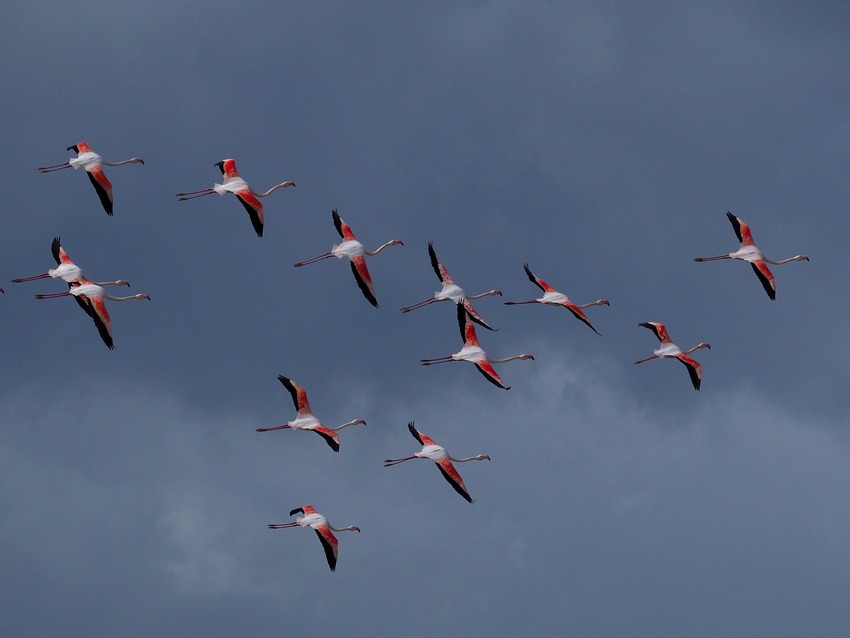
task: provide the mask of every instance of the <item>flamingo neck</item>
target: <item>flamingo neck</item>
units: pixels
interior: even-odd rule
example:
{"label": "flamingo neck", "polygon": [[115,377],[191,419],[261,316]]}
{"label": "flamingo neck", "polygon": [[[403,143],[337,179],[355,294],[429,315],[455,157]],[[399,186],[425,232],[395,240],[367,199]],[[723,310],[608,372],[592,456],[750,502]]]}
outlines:
{"label": "flamingo neck", "polygon": [[391,240],[379,246],[376,250],[369,252],[371,251],[365,251],[366,254],[372,256],[376,255],[384,249],[389,246],[401,243],[399,240]]}

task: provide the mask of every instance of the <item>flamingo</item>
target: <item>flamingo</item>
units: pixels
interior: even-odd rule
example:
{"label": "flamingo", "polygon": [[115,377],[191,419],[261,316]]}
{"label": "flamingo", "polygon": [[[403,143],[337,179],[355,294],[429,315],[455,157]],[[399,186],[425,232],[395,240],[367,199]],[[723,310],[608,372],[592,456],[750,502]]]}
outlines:
{"label": "flamingo", "polygon": [[394,239],[383,244],[373,251],[368,251],[356,238],[350,227],[339,215],[337,210],[333,210],[332,215],[335,227],[343,240],[341,244],[332,246],[331,251],[301,262],[295,263],[293,267],[299,267],[310,264],[332,257],[342,258],[349,257],[352,271],[359,287],[366,298],[374,307],[378,306],[371,277],[366,265],[365,256],[372,256],[376,255],[389,246],[396,245],[404,245],[402,241]]}
{"label": "flamingo", "polygon": [[45,299],[72,296],[84,299],[88,307],[87,313],[91,316],[102,339],[109,349],[114,349],[111,326],[111,319],[107,311],[104,300],[118,301],[135,300],[150,300],[150,295],[142,294],[120,297],[110,295],[99,285],[85,279],[72,282],[68,291],[58,293],[34,295],[36,299]]}
{"label": "flamingo", "polygon": [[119,166],[132,163],[144,164],[144,160],[136,157],[118,162],[107,162],[99,155],[91,150],[86,142],[80,142],[76,145],[70,146],[65,150],[77,152],[77,157],[71,158],[64,163],[38,168],[40,173],[47,173],[70,168],[83,168],[87,173],[107,214],[113,216],[113,199],[112,184],[106,176],[102,166]]}
{"label": "flamingo", "polygon": [[809,257],[802,255],[798,255],[779,261],[774,261],[767,258],[754,243],[749,226],[742,220],[728,210],[726,214],[730,221],[740,242],[740,249],[728,254],[711,257],[704,257],[693,258],[697,262],[701,262],[728,259],[737,259],[749,262],[751,266],[771,300],[775,300],[776,290],[774,277],[766,264],[780,265],[794,261],[809,261]]}
{"label": "flamingo", "polygon": [[248,213],[254,229],[259,237],[263,236],[264,213],[263,205],[257,198],[267,196],[279,188],[296,187],[295,183],[291,181],[286,181],[278,184],[263,193],[253,190],[245,180],[238,173],[234,159],[226,159],[216,163],[224,178],[224,184],[215,184],[210,188],[183,193],[178,193],[179,201],[185,201],[216,193],[223,195],[229,192],[234,194],[244,207]]}
{"label": "flamingo", "polygon": [[458,319],[461,336],[464,340],[464,346],[459,352],[448,356],[432,359],[422,359],[420,363],[427,366],[445,362],[460,361],[468,361],[474,364],[479,371],[483,374],[488,381],[501,388],[509,390],[510,386],[505,386],[492,365],[518,359],[525,360],[535,358],[530,354],[522,354],[500,359],[488,359],[487,355],[479,345],[473,322],[463,305],[458,305]]}
{"label": "flamingo", "polygon": [[[29,277],[13,279],[11,283],[19,283],[48,278],[61,278],[67,283],[70,290],[72,283],[87,279],[81,268],[73,262],[61,245],[61,239],[57,237],[52,242],[51,250],[58,267],[54,269],[50,269],[45,273]],[[75,295],[75,300],[82,309],[90,316],[92,315],[90,307],[87,300]],[[99,286],[113,285],[118,286],[130,286],[129,282],[124,280],[101,282],[91,282]]]}
{"label": "flamingo", "polygon": [[429,459],[435,462],[442,475],[462,497],[471,503],[473,502],[461,477],[453,465],[452,461],[459,463],[476,460],[490,460],[490,456],[483,454],[465,458],[456,458],[449,455],[445,448],[439,445],[432,439],[415,429],[414,422],[408,422],[408,428],[411,433],[422,446],[422,450],[411,456],[398,459],[388,459],[384,461],[384,467],[389,467],[410,460],[418,458]]}
{"label": "flamingo", "polygon": [[495,330],[484,321],[468,300],[503,294],[500,290],[493,290],[476,295],[466,296],[463,290],[454,281],[443,264],[438,258],[433,247],[433,242],[429,242],[428,251],[433,269],[442,283],[442,290],[434,293],[433,297],[407,307],[400,308],[402,313],[406,313],[429,304],[442,301],[451,301],[457,304],[463,304],[473,321],[489,330]]}
{"label": "flamingo", "polygon": [[291,428],[292,429],[311,430],[322,436],[334,452],[339,452],[340,440],[336,432],[348,426],[356,424],[367,424],[364,419],[356,419],[333,428],[326,428],[313,414],[305,390],[295,382],[280,374],[277,378],[290,393],[297,411],[296,419],[282,425],[265,428],[258,428],[256,432],[264,432]]}
{"label": "flamingo", "polygon": [[570,301],[566,295],[557,291],[544,281],[534,275],[526,263],[524,269],[530,281],[544,291],[544,295],[540,298],[527,301],[513,302],[503,302],[507,305],[517,305],[538,303],[564,307],[570,311],[575,317],[584,323],[596,333],[601,334],[596,330],[582,311],[583,308],[599,305],[603,305],[610,306],[609,301],[602,299],[581,305],[577,305]]}
{"label": "flamingo", "polygon": [[675,344],[671,340],[668,335],[666,328],[663,324],[656,322],[645,322],[638,325],[649,329],[654,333],[661,343],[661,347],[653,351],[653,355],[647,358],[633,362],[636,365],[657,358],[675,358],[682,362],[687,368],[695,390],[699,391],[701,383],[701,367],[699,363],[693,359],[686,356],[698,349],[703,348],[712,348],[708,343],[700,343],[687,351],[683,351]]}
{"label": "flamingo", "polygon": [[341,528],[336,528],[330,525],[324,516],[316,512],[310,504],[289,511],[291,516],[301,513],[305,516],[297,516],[296,521],[282,524],[268,524],[268,529],[282,529],[300,526],[313,528],[322,544],[330,570],[335,572],[338,554],[338,541],[332,532],[349,531],[360,532],[360,528],[354,525]]}

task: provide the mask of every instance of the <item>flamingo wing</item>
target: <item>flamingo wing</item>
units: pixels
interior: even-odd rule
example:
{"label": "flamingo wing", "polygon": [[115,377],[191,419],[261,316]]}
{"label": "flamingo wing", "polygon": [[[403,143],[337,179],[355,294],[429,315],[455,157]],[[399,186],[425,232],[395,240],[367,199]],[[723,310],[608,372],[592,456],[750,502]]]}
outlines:
{"label": "flamingo wing", "polygon": [[638,324],[641,326],[650,329],[662,343],[670,342],[670,339],[667,333],[666,328],[663,324],[656,322],[645,322]]}
{"label": "flamingo wing", "polygon": [[509,390],[510,386],[505,386],[490,362],[486,360],[473,361],[476,367],[488,381],[503,389]]}
{"label": "flamingo wing", "polygon": [[776,290],[774,277],[764,261],[760,259],[750,263],[755,273],[771,300],[775,300]]}
{"label": "flamingo wing", "polygon": [[474,325],[469,314],[464,305],[458,303],[457,310],[458,321],[461,337],[465,344],[474,345],[478,345],[477,335],[475,331]]}
{"label": "flamingo wing", "polygon": [[687,368],[695,390],[699,391],[701,383],[701,365],[695,360],[683,355],[678,355],[676,358],[684,364]]}
{"label": "flamingo wing", "polygon": [[378,307],[378,303],[375,294],[371,277],[368,270],[364,255],[350,257],[351,270],[357,282],[358,286],[366,298],[374,307]]}
{"label": "flamingo wing", "polygon": [[288,378],[279,374],[278,379],[291,394],[295,407],[298,413],[312,413],[306,392],[300,385]]}
{"label": "flamingo wing", "polygon": [[550,286],[544,281],[535,276],[529,268],[528,264],[524,264],[524,269],[530,281],[543,291],[546,292],[555,292],[555,289]]}
{"label": "flamingo wing", "polygon": [[338,212],[335,208],[332,212],[333,221],[337,231],[344,241],[357,240],[353,232],[346,222],[339,216]]}
{"label": "flamingo wing", "polygon": [[425,444],[420,433],[416,429],[412,421],[408,423],[408,428],[410,432],[419,443],[424,446]]}
{"label": "flamingo wing", "polygon": [[727,216],[735,231],[737,237],[742,246],[749,245],[753,245],[754,243],[749,226],[742,220],[727,210]]}
{"label": "flamingo wing", "polygon": [[55,237],[52,242],[51,249],[52,254],[57,265],[61,265],[63,263],[67,263],[71,261],[67,254],[61,247],[61,241],[59,237]]}
{"label": "flamingo wing", "polygon": [[461,477],[448,457],[445,457],[435,461],[438,468],[443,476],[462,497],[472,504],[473,501],[469,494]]}
{"label": "flamingo wing", "polygon": [[592,325],[589,320],[586,316],[581,309],[574,304],[568,302],[563,305],[565,306],[575,317],[584,323],[594,331],[598,334],[600,334]]}
{"label": "flamingo wing", "polygon": [[314,529],[323,547],[330,570],[335,571],[338,553],[338,540],[326,524]]}
{"label": "flamingo wing", "polygon": [[253,227],[258,237],[263,237],[264,213],[264,209],[262,203],[249,190],[245,189],[235,193],[235,195],[248,213]]}
{"label": "flamingo wing", "polygon": [[87,174],[96,191],[99,198],[107,214],[113,216],[113,202],[112,185],[106,176],[102,166],[98,165],[87,169]]}
{"label": "flamingo wing", "polygon": [[492,331],[496,331],[497,329],[491,327],[480,315],[474,308],[470,302],[464,297],[462,304],[464,308],[468,314],[470,319],[481,326],[487,329]]}
{"label": "flamingo wing", "polygon": [[450,284],[454,282],[444,265],[439,260],[436,255],[435,251],[433,247],[433,242],[429,242],[428,247],[429,255],[432,267],[440,280],[444,284]]}
{"label": "flamingo wing", "polygon": [[310,429],[314,431],[324,439],[334,452],[339,452],[340,444],[340,440],[337,433],[321,425]]}
{"label": "flamingo wing", "polygon": [[114,349],[113,339],[111,333],[111,319],[107,311],[103,297],[93,297],[91,298],[83,296],[86,300],[84,310],[88,307],[87,313],[91,316],[103,341],[109,349]]}

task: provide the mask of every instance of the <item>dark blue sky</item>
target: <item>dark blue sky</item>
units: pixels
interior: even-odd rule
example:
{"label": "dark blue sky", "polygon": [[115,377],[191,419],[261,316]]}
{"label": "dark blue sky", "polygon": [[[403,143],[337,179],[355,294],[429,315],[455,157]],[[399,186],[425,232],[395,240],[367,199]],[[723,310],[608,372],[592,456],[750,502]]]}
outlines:
{"label": "dark blue sky", "polygon": [[[5,283],[0,305],[4,342],[0,412],[0,615],[10,636],[228,636],[284,633],[509,636],[532,632],[565,635],[834,636],[848,633],[848,463],[847,216],[849,10],[842,4],[710,3],[695,7],[592,2],[278,3],[16,4],[0,28],[6,210],[0,264],[5,282],[52,268],[50,244],[55,235],[92,279],[125,278],[153,300],[110,305],[116,350],[106,350],[91,323],[70,300],[35,301],[32,295],[63,290],[62,282]],[[504,290],[474,305],[499,331],[478,330],[482,345],[495,358],[529,351],[537,358],[499,367],[510,393],[489,385],[468,363],[422,368],[417,361],[460,350],[454,307],[446,302],[404,314],[398,311],[440,289],[427,257],[428,240],[465,291]],[[265,198],[265,234],[261,240],[232,196],[178,203],[174,194],[221,181],[214,163],[231,156],[256,190],[290,179],[298,185]],[[338,244],[330,210],[337,209],[368,249],[394,238],[405,242],[369,260],[380,309],[366,303],[344,262],[291,267]],[[736,262],[696,264],[691,259],[737,249],[727,210],[747,221],[760,248],[773,260],[806,253],[812,261],[776,267],[777,300],[770,302],[747,264]],[[41,175],[35,168],[65,160],[66,147],[83,140],[110,161],[143,156],[145,164],[106,169],[115,189],[115,217],[107,218],[80,170]],[[418,451],[405,425],[410,421],[457,456],[488,453],[493,461],[458,466],[475,503],[469,506],[425,460],[383,469],[381,461]],[[364,417],[368,425],[343,429],[338,456],[311,432],[254,432],[294,418],[291,399],[276,379],[280,373],[301,383],[326,426]],[[306,530],[266,530],[308,502],[337,526],[360,525],[362,534],[341,533],[338,572],[329,572],[316,537]],[[683,349],[705,340],[702,391],[694,393],[684,367],[668,360],[632,366],[657,345],[643,321],[661,321]],[[501,305],[539,295],[521,268],[524,264],[579,304],[605,297],[612,306],[587,309],[600,337],[560,308]]]}

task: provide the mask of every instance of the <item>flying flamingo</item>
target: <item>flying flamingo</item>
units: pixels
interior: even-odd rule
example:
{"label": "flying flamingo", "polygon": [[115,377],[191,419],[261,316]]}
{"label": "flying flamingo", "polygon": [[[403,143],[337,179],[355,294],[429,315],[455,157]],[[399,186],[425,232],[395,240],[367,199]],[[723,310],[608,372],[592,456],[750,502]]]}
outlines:
{"label": "flying flamingo", "polygon": [[64,163],[38,168],[40,173],[47,173],[70,168],[83,168],[87,173],[107,214],[113,216],[113,198],[112,185],[106,176],[102,166],[119,166],[132,163],[144,163],[143,159],[134,157],[130,159],[114,163],[106,161],[99,155],[91,150],[86,142],[81,142],[65,149],[77,153],[77,157],[70,159]]}
{"label": "flying flamingo", "polygon": [[179,201],[184,201],[201,197],[215,193],[223,195],[229,192],[234,194],[244,207],[248,213],[254,229],[259,237],[263,236],[264,214],[264,206],[257,198],[267,196],[279,188],[296,187],[295,183],[291,181],[286,181],[278,184],[263,193],[253,190],[245,180],[238,173],[234,159],[226,159],[216,163],[224,178],[224,184],[215,184],[210,188],[183,193],[178,193]]}
{"label": "flying flamingo", "polygon": [[[50,269],[45,273],[29,277],[14,279],[12,283],[19,283],[47,278],[62,278],[68,285],[70,290],[72,283],[87,279],[81,268],[74,263],[62,247],[60,238],[56,237],[52,243],[51,251],[58,267],[54,269]],[[91,316],[92,312],[87,300],[75,295],[75,300],[85,312]],[[112,285],[121,286],[130,286],[129,282],[124,280],[101,282],[90,282],[100,286]]]}
{"label": "flying flamingo", "polygon": [[349,531],[360,532],[360,528],[354,525],[341,528],[336,528],[330,525],[324,516],[316,512],[312,505],[305,505],[290,511],[290,516],[300,513],[305,515],[297,517],[295,522],[280,524],[268,524],[268,529],[282,529],[300,526],[313,528],[322,544],[330,570],[335,571],[338,554],[338,541],[332,532]]}
{"label": "flying flamingo", "polygon": [[693,359],[686,356],[698,349],[703,348],[712,348],[708,343],[700,343],[687,351],[683,351],[671,341],[664,325],[657,322],[645,322],[638,325],[649,329],[654,333],[661,343],[661,347],[653,351],[653,355],[647,358],[633,362],[639,364],[657,358],[675,358],[682,362],[687,368],[695,390],[699,391],[701,383],[701,367],[699,363]]}
{"label": "flying flamingo", "polygon": [[141,300],[150,300],[150,296],[146,294],[138,294],[130,296],[118,297],[110,295],[100,286],[87,280],[80,280],[71,283],[68,291],[58,293],[34,295],[36,299],[45,299],[72,296],[84,299],[89,307],[87,312],[93,320],[102,339],[109,349],[114,349],[111,326],[111,319],[107,311],[104,299],[108,299],[112,301]]}
{"label": "flying flamingo", "polygon": [[798,255],[779,261],[774,261],[767,258],[754,243],[749,226],[741,219],[728,211],[726,215],[730,221],[740,242],[740,249],[728,254],[711,257],[699,258],[694,258],[695,262],[713,261],[727,259],[737,259],[749,262],[771,300],[775,300],[776,290],[774,277],[766,264],[780,265],[793,261],[810,261],[806,255]]}
{"label": "flying flamingo", "polygon": [[511,387],[505,386],[493,367],[493,365],[517,359],[534,359],[533,355],[527,354],[516,355],[502,359],[488,359],[487,355],[479,345],[474,325],[467,311],[462,305],[457,305],[458,320],[461,336],[464,341],[464,346],[459,352],[448,356],[432,359],[422,359],[420,363],[427,366],[445,362],[460,361],[468,361],[474,364],[487,380],[499,387],[507,390]]}
{"label": "flying flamingo", "polygon": [[334,244],[331,250],[316,257],[294,264],[294,268],[310,264],[332,257],[342,258],[349,257],[352,271],[359,287],[366,298],[373,306],[378,307],[372,280],[366,265],[365,256],[375,256],[385,248],[392,245],[403,245],[403,241],[394,239],[383,244],[373,251],[368,251],[356,238],[350,227],[339,215],[337,210],[333,210],[332,215],[335,227],[343,240],[339,245]]}
{"label": "flying flamingo", "polygon": [[414,423],[410,422],[407,427],[411,433],[422,446],[422,450],[411,456],[398,459],[388,459],[384,461],[384,468],[417,458],[429,459],[435,462],[442,475],[462,497],[471,503],[473,502],[460,475],[451,462],[464,462],[476,460],[490,460],[490,456],[483,454],[465,458],[456,458],[449,455],[447,451],[428,436],[416,430]]}
{"label": "flying flamingo", "polygon": [[541,289],[544,293],[543,297],[527,301],[517,302],[503,302],[507,305],[517,305],[538,303],[564,307],[568,309],[574,316],[585,324],[598,334],[600,334],[593,326],[581,309],[591,306],[602,305],[610,306],[609,301],[602,299],[592,302],[580,305],[573,304],[566,295],[557,291],[544,281],[534,275],[526,263],[524,268],[529,280]]}
{"label": "flying flamingo", "polygon": [[487,296],[502,295],[501,290],[493,290],[476,295],[466,296],[463,290],[454,281],[443,264],[439,260],[433,248],[433,242],[429,242],[428,250],[432,266],[443,285],[441,291],[435,292],[433,297],[407,307],[401,308],[401,312],[406,313],[429,304],[442,301],[451,301],[457,304],[462,304],[475,322],[489,330],[495,329],[488,325],[469,302],[470,299],[477,299]]}
{"label": "flying flamingo", "polygon": [[348,426],[356,424],[367,424],[364,419],[356,419],[333,428],[326,428],[313,414],[305,390],[295,382],[280,374],[278,379],[290,393],[297,411],[296,419],[282,425],[265,428],[258,428],[256,432],[264,432],[291,428],[292,429],[311,430],[323,437],[333,451],[339,452],[340,440],[336,432]]}

